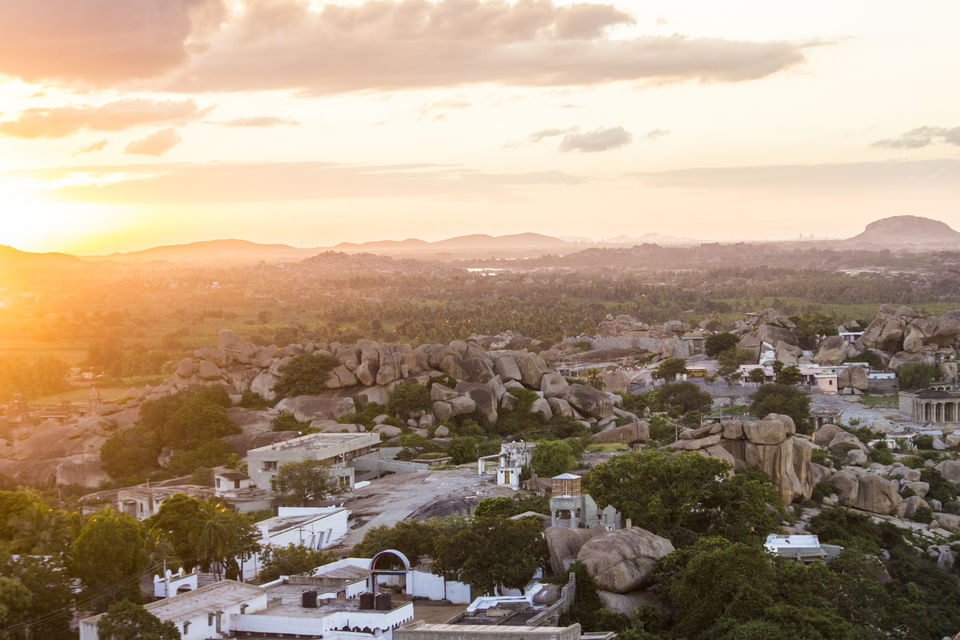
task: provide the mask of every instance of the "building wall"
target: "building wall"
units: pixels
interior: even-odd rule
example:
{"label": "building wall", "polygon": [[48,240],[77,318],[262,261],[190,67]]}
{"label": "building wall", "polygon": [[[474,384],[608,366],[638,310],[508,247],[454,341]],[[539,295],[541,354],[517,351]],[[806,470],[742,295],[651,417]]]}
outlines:
{"label": "building wall", "polygon": [[[328,632],[346,629],[364,629],[379,630],[384,633],[379,637],[385,640],[391,640],[393,630],[403,624],[413,620],[414,608],[412,603],[407,603],[390,611],[365,610],[361,611],[338,611],[323,617],[249,614],[234,616],[231,620],[231,631],[237,632],[260,633],[274,635],[286,634],[323,636],[327,637]],[[361,635],[354,632],[355,637],[372,637],[366,634]]]}
{"label": "building wall", "polygon": [[[285,547],[291,544],[316,549],[323,549],[333,546],[346,535],[348,528],[348,519],[350,511],[346,509],[339,509],[332,513],[299,527],[296,527],[271,535],[261,528],[261,544]],[[243,576],[245,580],[255,577],[262,568],[260,554],[255,554],[243,563]]]}
{"label": "building wall", "polygon": [[455,581],[448,581],[441,576],[427,572],[412,570],[407,573],[406,580],[406,591],[410,596],[427,598],[431,600],[447,600],[455,604],[469,604],[472,600],[471,589],[469,585]]}
{"label": "building wall", "polygon": [[[329,461],[333,463],[352,459],[369,452],[370,448],[380,442],[380,435],[372,432],[364,437],[352,438],[344,442],[324,447],[310,447],[317,442],[322,442],[322,438],[313,438],[324,434],[314,434],[281,443],[248,451],[248,474],[258,488],[271,491],[270,479],[284,463],[312,460]],[[276,463],[276,470],[264,468],[266,461]],[[304,443],[302,447],[295,446],[298,439]]]}

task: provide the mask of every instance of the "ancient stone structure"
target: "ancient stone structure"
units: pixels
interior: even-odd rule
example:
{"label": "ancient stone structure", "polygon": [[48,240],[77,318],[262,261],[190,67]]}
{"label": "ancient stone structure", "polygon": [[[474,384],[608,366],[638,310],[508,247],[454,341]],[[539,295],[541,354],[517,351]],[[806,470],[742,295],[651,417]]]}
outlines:
{"label": "ancient stone structure", "polygon": [[921,390],[916,392],[901,392],[899,396],[899,407],[901,411],[908,413],[913,421],[922,424],[960,423],[960,392],[943,388],[934,388]]}

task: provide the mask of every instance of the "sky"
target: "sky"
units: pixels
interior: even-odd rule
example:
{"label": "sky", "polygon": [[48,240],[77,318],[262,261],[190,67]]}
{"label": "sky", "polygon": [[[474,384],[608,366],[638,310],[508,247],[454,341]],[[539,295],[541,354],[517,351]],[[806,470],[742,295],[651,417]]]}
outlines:
{"label": "sky", "polygon": [[659,233],[712,241],[853,236],[873,219],[902,214],[929,216],[960,229],[960,86],[958,82],[960,4],[950,0],[889,1],[649,0],[640,1],[491,0],[0,0],[0,242],[25,250],[105,253],[216,238],[240,238],[305,247],[412,237],[433,240],[464,234],[533,232],[598,239]]}

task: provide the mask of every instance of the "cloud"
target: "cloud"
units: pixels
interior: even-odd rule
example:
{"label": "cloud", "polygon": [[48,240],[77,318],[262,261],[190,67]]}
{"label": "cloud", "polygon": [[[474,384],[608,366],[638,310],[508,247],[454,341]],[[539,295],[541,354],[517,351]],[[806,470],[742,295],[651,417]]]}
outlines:
{"label": "cloud", "polygon": [[439,112],[431,118],[435,121],[446,118],[446,112],[452,110],[466,109],[472,106],[470,102],[461,98],[447,98],[440,100],[426,103],[418,109],[418,120],[424,120],[433,112]]}
{"label": "cloud", "polygon": [[592,152],[604,151],[628,145],[632,142],[632,135],[622,127],[599,128],[593,131],[584,132],[577,126],[566,128],[553,128],[541,130],[530,134],[524,141],[505,144],[507,148],[538,143],[547,138],[563,136],[558,148],[560,151],[567,152],[571,151]]}
{"label": "cloud", "polygon": [[127,154],[133,154],[157,156],[162,155],[180,143],[181,138],[175,129],[170,128],[158,131],[144,138],[129,143],[124,150]]}
{"label": "cloud", "polygon": [[128,80],[156,76],[185,63],[197,37],[209,27],[217,25],[225,14],[222,0],[0,0],[0,74],[18,77],[28,82],[55,81],[105,86]]}
{"label": "cloud", "polygon": [[72,154],[74,156],[84,153],[99,151],[103,150],[108,143],[108,139],[104,139],[97,142],[82,147]]}
{"label": "cloud", "polygon": [[945,127],[923,126],[907,132],[898,137],[878,141],[872,146],[902,149],[914,149],[939,144],[945,144],[960,146],[960,127],[949,128]]}
{"label": "cloud", "polygon": [[593,131],[580,133],[572,132],[565,135],[559,147],[561,151],[600,152],[625,146],[632,142],[632,135],[621,126],[608,128],[600,128]]}
{"label": "cloud", "polygon": [[960,160],[940,159],[925,161],[892,161],[803,165],[781,165],[730,167],[710,167],[635,174],[641,180],[650,186],[699,190],[714,190],[723,189],[742,190],[759,189],[775,192],[784,190],[837,189],[853,188],[870,192],[895,187],[928,188],[946,188],[950,190],[960,190]]}
{"label": "cloud", "polygon": [[129,204],[178,204],[260,202],[356,198],[433,197],[452,199],[496,198],[516,194],[523,195],[533,185],[578,185],[585,178],[557,171],[546,171],[504,174],[485,173],[458,166],[434,165],[347,165],[319,162],[291,162],[284,163],[191,164],[187,163],[70,167],[56,169],[8,172],[17,176],[63,184],[56,191],[59,195],[78,201]]}
{"label": "cloud", "polygon": [[267,127],[293,125],[300,125],[298,121],[291,119],[266,116],[256,116],[254,117],[248,117],[213,123],[223,126],[232,127]]}
{"label": "cloud", "polygon": [[655,140],[662,137],[668,136],[671,131],[657,128],[652,130],[647,133],[644,137],[649,140]]}
{"label": "cloud", "polygon": [[193,100],[181,101],[156,101],[144,99],[131,99],[112,102],[99,106],[71,106],[51,108],[33,108],[23,111],[16,120],[0,122],[0,134],[22,138],[57,138],[69,136],[83,129],[102,131],[117,131],[140,125],[167,122],[185,122],[202,116],[205,111],[201,111]]}
{"label": "cloud", "polygon": [[647,36],[628,39],[610,37],[610,28],[635,23],[633,17],[609,4],[583,3],[566,6],[547,0],[438,0],[371,0],[354,5],[326,4],[319,10],[310,10],[307,0],[276,0],[272,2],[252,2],[210,42],[210,48],[194,57],[170,86],[179,91],[297,90],[309,94],[396,90],[488,83],[523,86],[560,86],[643,80],[670,81],[735,82],[761,78],[804,62],[803,45],[781,41],[759,42],[683,36]]}

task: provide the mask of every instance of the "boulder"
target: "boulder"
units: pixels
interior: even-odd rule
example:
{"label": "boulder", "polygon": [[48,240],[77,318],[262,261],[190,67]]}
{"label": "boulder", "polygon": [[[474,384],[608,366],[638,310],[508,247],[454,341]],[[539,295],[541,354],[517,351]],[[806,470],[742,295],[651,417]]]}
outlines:
{"label": "boulder", "polygon": [[783,503],[788,504],[804,495],[804,484],[797,475],[794,463],[794,448],[792,439],[783,441],[778,445],[755,444],[749,441],[744,443],[744,460],[746,465],[759,470],[769,477],[776,488]]}
{"label": "boulder", "polygon": [[411,346],[407,344],[395,344],[393,345],[380,345],[378,350],[379,366],[376,379],[377,384],[386,385],[409,376],[412,368],[416,368],[416,357]]}
{"label": "boulder", "polygon": [[907,482],[902,484],[903,489],[909,488],[916,495],[920,497],[925,497],[929,491],[929,486],[928,482],[916,481],[914,482]]}
{"label": "boulder", "polygon": [[569,385],[564,377],[560,374],[556,372],[548,372],[541,377],[540,390],[545,398],[559,398],[565,396],[568,390]]}
{"label": "boulder", "polygon": [[812,435],[813,443],[823,446],[828,446],[835,436],[839,433],[845,432],[842,428],[833,424],[825,424]]}
{"label": "boulder", "polygon": [[844,454],[849,451],[854,449],[859,450],[866,454],[867,450],[861,441],[854,435],[845,431],[838,432],[827,446],[833,453]]}
{"label": "boulder", "polygon": [[491,386],[485,384],[461,381],[457,383],[456,391],[470,398],[475,404],[477,410],[492,424],[496,423],[498,416],[497,408],[498,406],[498,399],[494,390]]}
{"label": "boulder", "polygon": [[895,482],[883,478],[876,474],[864,471],[858,473],[848,469],[836,472],[831,479],[831,483],[839,490],[839,501],[841,505],[883,515],[890,515],[902,501]]}
{"label": "boulder", "polygon": [[748,441],[754,444],[773,445],[780,444],[790,435],[797,433],[792,419],[788,416],[776,414],[769,414],[760,421],[748,421],[743,424],[743,431]]}
{"label": "boulder", "polygon": [[601,379],[605,386],[605,390],[611,393],[616,393],[620,394],[628,392],[629,380],[624,372],[616,370],[614,371],[608,371],[601,374]]}
{"label": "boulder", "polygon": [[645,421],[639,421],[631,424],[611,428],[596,434],[592,437],[592,442],[603,444],[612,444],[619,443],[631,445],[637,443],[648,442],[650,438],[649,431],[649,424]]}
{"label": "boulder", "polygon": [[846,344],[844,340],[841,336],[828,336],[821,340],[815,362],[822,365],[838,365],[842,363],[846,355]]}
{"label": "boulder", "polygon": [[333,369],[331,376],[331,378],[336,377],[339,388],[348,387],[356,385],[358,380],[352,371],[346,366],[341,364]]}
{"label": "boulder", "polygon": [[503,410],[511,411],[516,409],[518,405],[518,401],[517,397],[510,393],[505,393],[500,400],[499,406]]}
{"label": "boulder", "polygon": [[336,399],[328,396],[307,395],[285,398],[278,403],[275,408],[280,412],[292,413],[297,420],[303,422],[309,422],[318,418],[330,419],[333,415]]}
{"label": "boulder", "polygon": [[191,378],[197,371],[197,364],[192,358],[183,358],[178,364],[176,371],[176,375],[182,378]]}
{"label": "boulder", "polygon": [[276,395],[273,390],[274,386],[279,379],[268,371],[261,371],[251,383],[250,390],[259,395],[269,402],[276,400]]}
{"label": "boulder", "polygon": [[613,415],[613,402],[606,393],[588,386],[580,384],[571,384],[568,389],[566,399],[573,407],[583,415],[599,419]]}
{"label": "boulder", "polygon": [[858,366],[850,366],[841,370],[838,375],[838,389],[850,388],[862,391],[866,391],[868,385],[867,368]]}
{"label": "boulder", "polygon": [[894,515],[899,518],[906,518],[912,520],[915,516],[918,508],[923,507],[930,508],[928,503],[919,496],[910,496],[897,505],[894,511]]}
{"label": "boulder", "polygon": [[379,433],[384,440],[396,437],[402,434],[402,429],[395,426],[384,424],[374,427],[374,432]]}
{"label": "boulder", "polygon": [[522,374],[515,358],[509,355],[504,355],[497,359],[494,364],[494,371],[504,381],[514,380],[519,382],[522,378]]}
{"label": "boulder", "polygon": [[923,349],[925,336],[921,329],[914,324],[912,324],[907,326],[904,333],[903,346],[903,351],[910,353],[918,353]]}
{"label": "boulder", "polygon": [[200,378],[207,381],[211,381],[220,379],[221,373],[220,369],[215,363],[205,360],[199,363],[197,374]]}
{"label": "boulder", "polygon": [[846,452],[844,460],[844,465],[859,466],[864,467],[868,461],[868,457],[866,453],[859,449],[852,449]]}
{"label": "boulder", "polygon": [[221,329],[218,335],[218,347],[225,355],[229,362],[236,362],[242,364],[249,364],[254,357],[257,350],[256,346],[239,338],[234,332],[228,329]]}
{"label": "boulder", "polygon": [[444,425],[439,425],[434,431],[434,438],[445,438],[450,435],[449,428]]}
{"label": "boulder", "polygon": [[598,589],[619,593],[625,593],[636,590],[646,585],[652,572],[656,566],[657,560],[673,552],[674,548],[669,540],[637,527],[615,530],[589,540],[582,546],[577,556],[577,560],[583,563],[595,581]]}
{"label": "boulder", "polygon": [[434,401],[448,401],[461,395],[460,393],[442,384],[436,382],[430,386],[430,398]]}
{"label": "boulder", "polygon": [[960,530],[960,516],[952,514],[940,513],[935,513],[934,516],[940,527],[948,531],[953,532]]}
{"label": "boulder", "polygon": [[[477,405],[474,400],[468,397],[460,396],[447,402],[452,411],[452,415],[464,415],[472,413],[477,409]],[[436,412],[436,407],[438,403],[434,403],[435,412],[438,418],[440,418],[440,414]]]}
{"label": "boulder", "polygon": [[888,368],[895,372],[899,373],[900,370],[905,364],[913,362],[922,362],[924,358],[921,353],[910,353],[903,351],[901,351],[896,353],[892,356],[888,365]]}
{"label": "boulder", "polygon": [[544,398],[537,398],[532,404],[529,411],[534,414],[539,414],[544,421],[549,421],[553,415],[548,401]]}
{"label": "boulder", "polygon": [[599,525],[589,529],[571,529],[563,527],[548,527],[545,531],[545,537],[549,552],[551,569],[555,573],[564,573],[576,559],[583,545],[592,538],[605,534],[606,530]]}
{"label": "boulder", "polygon": [[948,480],[956,484],[960,484],[960,460],[947,460],[940,463],[936,466],[937,470]]}
{"label": "boulder", "polygon": [[354,397],[358,405],[364,405],[371,402],[382,405],[386,405],[389,400],[389,392],[385,387],[379,386],[372,386],[362,390],[354,395]]}
{"label": "boulder", "polygon": [[737,418],[729,418],[721,420],[722,438],[730,440],[738,440],[742,438],[744,434],[743,425],[742,421]]}
{"label": "boulder", "polygon": [[334,409],[333,414],[334,418],[338,419],[356,412],[356,407],[354,399],[351,397],[346,397],[338,401]]}
{"label": "boulder", "polygon": [[560,415],[566,417],[573,417],[573,410],[567,401],[562,398],[554,398],[556,397],[547,399],[548,404],[553,415]]}
{"label": "boulder", "polygon": [[536,592],[533,597],[533,604],[538,605],[550,605],[559,600],[561,593],[561,585],[555,584],[544,584],[541,589]]}
{"label": "boulder", "polygon": [[654,594],[646,590],[635,591],[623,594],[600,590],[597,591],[603,608],[612,611],[628,615],[632,615],[640,607],[644,605],[652,606],[662,610],[664,605]]}
{"label": "boulder", "polygon": [[796,365],[799,358],[803,356],[803,352],[801,348],[781,340],[782,341],[777,342],[775,348],[775,359],[784,363],[784,365],[789,366]]}
{"label": "boulder", "polygon": [[540,356],[536,354],[525,352],[515,358],[521,375],[521,380],[524,385],[530,388],[539,389],[542,378],[549,370]]}
{"label": "boulder", "polygon": [[680,439],[667,445],[667,448],[693,451],[721,444],[721,434],[713,434],[702,438],[694,439]]}
{"label": "boulder", "polygon": [[362,361],[358,366],[355,372],[355,375],[359,383],[363,384],[365,386],[372,386],[376,384],[377,380],[377,375],[379,368],[378,362],[366,361]]}
{"label": "boulder", "polygon": [[[194,355],[201,360],[207,360],[222,368],[228,366],[230,362],[227,354],[220,349],[216,348],[202,348],[194,351]],[[253,360],[253,364],[256,364],[259,356],[259,351]],[[268,364],[263,366],[268,366]]]}

